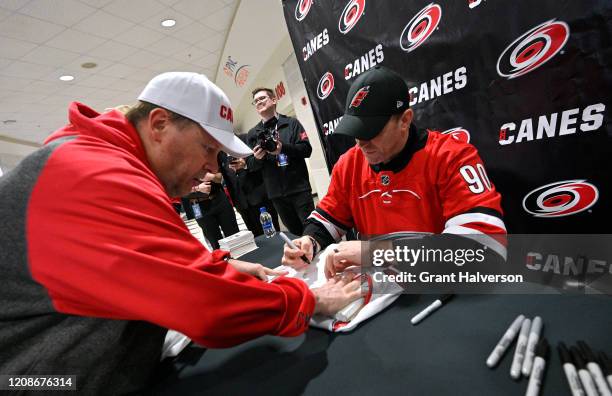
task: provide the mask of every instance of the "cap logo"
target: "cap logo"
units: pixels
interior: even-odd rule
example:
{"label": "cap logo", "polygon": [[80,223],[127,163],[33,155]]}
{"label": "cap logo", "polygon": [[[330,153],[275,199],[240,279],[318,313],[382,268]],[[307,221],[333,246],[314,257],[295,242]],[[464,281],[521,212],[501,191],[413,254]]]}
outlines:
{"label": "cap logo", "polygon": [[220,113],[219,113],[221,117],[222,118],[229,121],[229,122],[233,123],[233,114],[232,109],[224,105],[221,105],[220,109]]}
{"label": "cap logo", "polygon": [[398,108],[402,107],[404,103],[401,101],[397,101],[396,103],[396,107]]}
{"label": "cap logo", "polygon": [[369,92],[370,86],[366,86],[361,88],[360,88],[353,97],[351,101],[351,103],[349,107],[354,107],[356,108],[360,106],[362,102],[367,96]]}

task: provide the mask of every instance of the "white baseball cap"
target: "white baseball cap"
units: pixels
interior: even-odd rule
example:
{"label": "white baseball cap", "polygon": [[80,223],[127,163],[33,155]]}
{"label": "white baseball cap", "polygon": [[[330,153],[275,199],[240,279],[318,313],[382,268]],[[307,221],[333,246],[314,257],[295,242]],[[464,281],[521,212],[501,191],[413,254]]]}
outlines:
{"label": "white baseball cap", "polygon": [[229,100],[223,91],[208,79],[205,75],[191,72],[167,72],[156,76],[149,82],[138,97],[139,100],[157,105],[194,121],[201,125],[223,148],[227,153],[235,157],[244,157],[253,154],[252,150],[233,133],[233,114]]}

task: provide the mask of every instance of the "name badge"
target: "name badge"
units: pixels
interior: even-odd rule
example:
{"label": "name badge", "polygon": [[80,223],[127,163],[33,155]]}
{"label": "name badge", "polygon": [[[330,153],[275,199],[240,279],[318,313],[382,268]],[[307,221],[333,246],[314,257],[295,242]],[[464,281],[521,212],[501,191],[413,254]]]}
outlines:
{"label": "name badge", "polygon": [[283,167],[288,165],[288,157],[287,155],[283,153],[279,153],[277,157],[277,164],[279,167]]}
{"label": "name badge", "polygon": [[194,203],[193,205],[192,203],[192,208],[194,215],[195,218],[198,219],[202,218],[202,215],[199,203]]}

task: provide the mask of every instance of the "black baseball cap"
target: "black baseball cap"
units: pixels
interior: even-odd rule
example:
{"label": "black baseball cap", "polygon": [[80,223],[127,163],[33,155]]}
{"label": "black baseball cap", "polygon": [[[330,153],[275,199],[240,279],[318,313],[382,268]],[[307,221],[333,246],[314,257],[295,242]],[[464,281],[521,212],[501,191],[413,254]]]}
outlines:
{"label": "black baseball cap", "polygon": [[357,77],[351,86],[348,93],[345,108],[345,113],[334,132],[347,135],[363,140],[370,140],[377,136],[384,127],[392,115],[401,113],[409,107],[409,94],[407,84],[399,74],[383,66],[376,66]]}

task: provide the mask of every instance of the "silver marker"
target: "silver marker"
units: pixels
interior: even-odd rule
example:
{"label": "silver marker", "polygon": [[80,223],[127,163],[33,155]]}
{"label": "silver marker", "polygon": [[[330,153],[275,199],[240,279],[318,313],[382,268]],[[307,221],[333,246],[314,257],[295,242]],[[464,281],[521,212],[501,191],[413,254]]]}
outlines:
{"label": "silver marker", "polygon": [[509,346],[513,341],[517,334],[525,318],[524,315],[519,315],[513,322],[501,338],[488,358],[486,362],[487,366],[491,368],[495,366],[499,361]]}
{"label": "silver marker", "polygon": [[423,310],[411,319],[411,323],[414,325],[418,324],[423,319],[436,310],[448,301],[455,295],[452,294],[446,294],[436,300]]}
{"label": "silver marker", "polygon": [[542,321],[541,317],[537,316],[533,319],[531,326],[524,359],[521,371],[524,376],[529,376],[531,372],[533,362],[535,355],[535,349],[540,337],[542,326]]}
{"label": "silver marker", "polygon": [[518,379],[521,375],[521,370],[524,358],[528,340],[529,335],[529,331],[531,327],[531,319],[524,319],[523,323],[522,323],[512,363],[511,365],[510,374],[513,379]]}
{"label": "silver marker", "polygon": [[544,337],[537,344],[533,367],[529,380],[525,396],[537,396],[540,390],[546,366],[546,360],[549,354],[549,347],[548,343]]}
{"label": "silver marker", "polygon": [[573,363],[569,351],[563,342],[560,342],[557,347],[565,374],[567,379],[572,396],[585,396],[585,393],[582,387],[576,368]]}
{"label": "silver marker", "polygon": [[[299,250],[295,244],[282,232],[278,232],[278,234],[287,244],[291,249]],[[300,257],[305,263],[310,264],[310,262],[306,256],[305,254]]]}
{"label": "silver marker", "polygon": [[606,376],[606,378],[611,389],[612,389],[612,360],[610,360],[604,352],[600,352],[598,357],[599,359],[600,364]]}
{"label": "silver marker", "polygon": [[596,359],[594,354],[588,345],[583,341],[578,341],[577,343],[579,347],[586,362],[586,366],[592,377],[594,381],[598,391],[601,396],[612,396],[612,393],[608,387],[606,380],[600,367],[597,363]]}
{"label": "silver marker", "polygon": [[570,353],[575,364],[578,370],[578,374],[584,389],[587,396],[599,396],[592,378],[591,375],[587,369],[584,361],[578,348],[572,346],[570,349]]}

